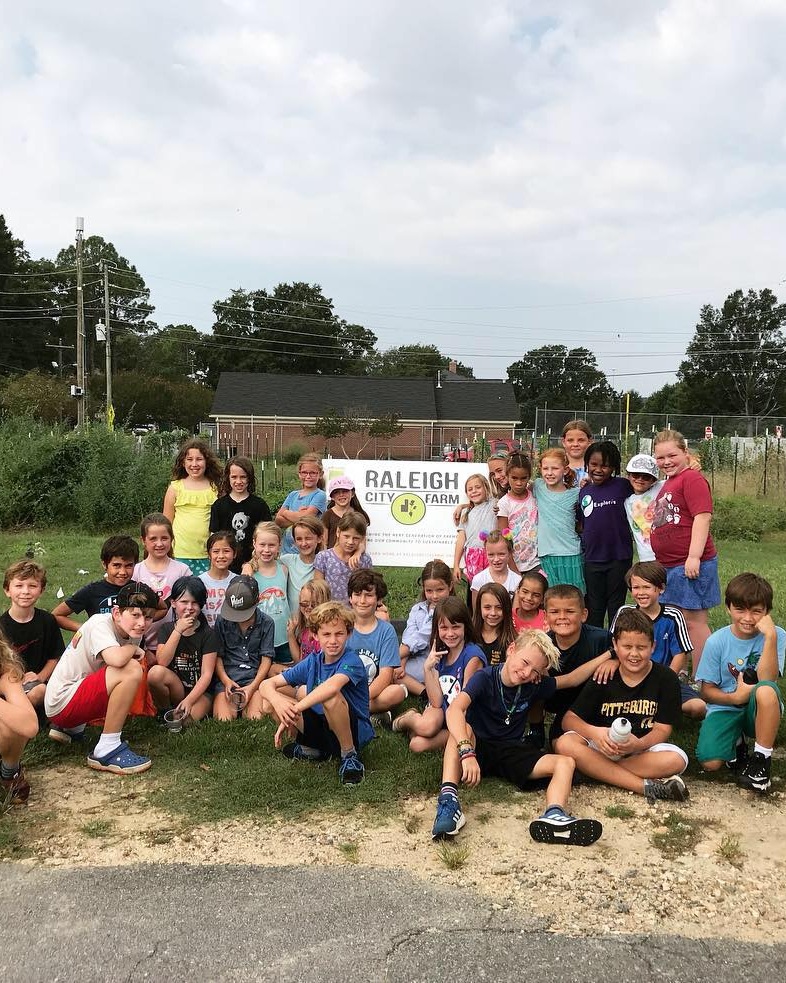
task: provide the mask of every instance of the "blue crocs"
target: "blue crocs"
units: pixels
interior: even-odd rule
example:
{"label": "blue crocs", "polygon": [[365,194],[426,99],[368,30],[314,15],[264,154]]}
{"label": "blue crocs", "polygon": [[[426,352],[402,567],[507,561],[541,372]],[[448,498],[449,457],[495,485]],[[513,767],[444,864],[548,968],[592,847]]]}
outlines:
{"label": "blue crocs", "polygon": [[122,742],[114,751],[99,759],[92,754],[87,756],[87,763],[90,768],[99,771],[104,771],[116,774],[124,775],[141,773],[149,769],[152,763],[150,758],[138,755],[131,750],[126,742]]}

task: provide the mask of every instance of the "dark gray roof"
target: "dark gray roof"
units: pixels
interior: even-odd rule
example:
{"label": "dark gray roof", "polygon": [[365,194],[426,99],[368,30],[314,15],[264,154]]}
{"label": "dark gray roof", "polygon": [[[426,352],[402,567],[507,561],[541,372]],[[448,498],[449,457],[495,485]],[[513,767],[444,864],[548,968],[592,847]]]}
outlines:
{"label": "dark gray roof", "polygon": [[446,385],[434,390],[439,421],[466,420],[481,423],[485,421],[492,422],[519,422],[520,414],[513,387],[510,383],[498,380],[478,379],[453,379]]}
{"label": "dark gray roof", "polygon": [[398,413],[403,420],[449,420],[518,422],[519,414],[512,387],[509,383],[493,380],[473,380],[451,381],[449,386],[437,389],[432,378],[322,376],[223,372],[220,377],[214,398],[210,416],[298,418],[320,416],[330,410],[342,411],[354,407],[367,407],[374,413]]}

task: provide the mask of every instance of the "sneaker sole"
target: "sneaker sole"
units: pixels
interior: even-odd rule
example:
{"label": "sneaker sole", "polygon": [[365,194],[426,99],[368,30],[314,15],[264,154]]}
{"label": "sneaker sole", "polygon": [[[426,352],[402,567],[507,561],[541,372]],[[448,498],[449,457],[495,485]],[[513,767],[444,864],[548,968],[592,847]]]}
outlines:
{"label": "sneaker sole", "polygon": [[680,776],[671,776],[663,781],[671,783],[670,787],[678,793],[670,798],[671,801],[675,801],[684,802],[689,800],[690,796],[689,790]]}
{"label": "sneaker sole", "polygon": [[750,779],[746,779],[745,776],[739,776],[737,780],[738,786],[743,789],[764,794],[770,790],[772,784],[771,779],[767,779],[765,783],[757,783]]}
{"label": "sneaker sole", "polygon": [[350,772],[348,776],[347,774],[341,776],[341,782],[342,786],[348,786],[352,787],[360,784],[364,780],[365,772]]}
{"label": "sneaker sole", "polygon": [[88,767],[94,770],[104,772],[121,775],[128,775],[141,773],[148,770],[152,765],[152,761],[149,760],[138,765],[123,767],[114,764],[106,765],[101,764],[98,760],[88,757],[87,761]]}
{"label": "sneaker sole", "polygon": [[54,729],[50,729],[48,736],[50,740],[60,744],[67,745],[72,743],[72,737],[67,733],[60,731],[55,731]]}
{"label": "sneaker sole", "polygon": [[557,844],[583,846],[588,846],[593,844],[601,837],[603,829],[602,825],[599,821],[591,819],[577,819],[565,824],[555,824],[543,819],[537,819],[530,823],[530,835],[535,841],[548,844]]}
{"label": "sneaker sole", "polygon": [[455,837],[458,833],[466,824],[466,818],[462,813],[455,828],[451,831],[441,832],[436,834],[432,833],[432,841],[436,842],[442,840],[452,837]]}

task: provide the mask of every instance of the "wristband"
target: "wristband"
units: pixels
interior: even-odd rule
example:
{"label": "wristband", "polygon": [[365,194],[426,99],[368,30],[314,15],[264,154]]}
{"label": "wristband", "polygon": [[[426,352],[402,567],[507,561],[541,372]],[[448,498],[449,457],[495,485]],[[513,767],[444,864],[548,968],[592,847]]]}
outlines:
{"label": "wristband", "polygon": [[476,754],[473,748],[469,748],[471,749],[466,749],[459,753],[460,761],[463,761],[467,758],[476,758]]}
{"label": "wristband", "polygon": [[457,748],[460,750],[467,747],[472,748],[472,744],[470,740],[466,739],[463,739],[457,742]]}

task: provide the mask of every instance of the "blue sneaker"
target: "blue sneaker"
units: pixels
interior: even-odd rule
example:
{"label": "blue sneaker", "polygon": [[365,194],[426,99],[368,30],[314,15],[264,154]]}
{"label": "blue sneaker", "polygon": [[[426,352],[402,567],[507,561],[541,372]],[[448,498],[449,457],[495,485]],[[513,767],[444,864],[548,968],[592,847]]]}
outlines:
{"label": "blue sneaker", "polygon": [[326,756],[317,750],[304,746],[297,742],[293,742],[283,747],[282,754],[289,760],[303,761],[314,764],[328,760]]}
{"label": "blue sneaker", "polygon": [[598,820],[584,819],[578,819],[567,813],[563,809],[550,808],[541,816],[530,824],[530,834],[533,839],[541,843],[587,846],[596,842],[602,834],[602,825]]}
{"label": "blue sneaker", "polygon": [[356,785],[363,781],[365,773],[365,767],[355,751],[342,758],[339,770],[339,777],[342,785]]}
{"label": "blue sneaker", "polygon": [[152,764],[151,759],[137,754],[132,751],[126,742],[122,742],[119,747],[105,756],[100,758],[95,757],[92,753],[87,757],[88,766],[93,769],[123,775],[140,773],[149,769]]}
{"label": "blue sneaker", "polygon": [[439,840],[456,835],[465,824],[466,820],[461,810],[459,802],[455,796],[448,793],[442,793],[438,799],[436,816],[432,832],[432,840]]}

